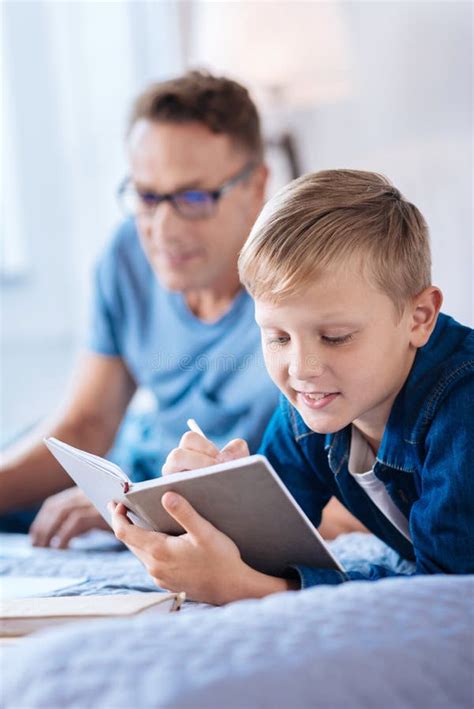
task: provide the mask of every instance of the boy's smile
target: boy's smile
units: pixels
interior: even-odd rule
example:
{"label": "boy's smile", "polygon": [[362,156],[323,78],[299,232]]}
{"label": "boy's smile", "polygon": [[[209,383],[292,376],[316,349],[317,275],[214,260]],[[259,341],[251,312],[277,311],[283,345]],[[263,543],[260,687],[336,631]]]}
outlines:
{"label": "boy's smile", "polygon": [[324,407],[334,400],[335,397],[339,395],[339,392],[310,392],[300,391],[297,395],[301,400],[303,404],[309,408],[313,409],[318,410]]}
{"label": "boy's smile", "polygon": [[314,278],[314,283],[298,293],[274,302],[256,300],[256,319],[261,328],[264,357],[271,377],[288,399],[297,409],[308,426],[318,433],[333,433],[353,422],[368,439],[377,445],[380,441],[394,400],[406,380],[414,359],[417,345],[412,343],[413,309],[407,306],[401,318],[389,297],[370,284],[355,267],[334,270]]}

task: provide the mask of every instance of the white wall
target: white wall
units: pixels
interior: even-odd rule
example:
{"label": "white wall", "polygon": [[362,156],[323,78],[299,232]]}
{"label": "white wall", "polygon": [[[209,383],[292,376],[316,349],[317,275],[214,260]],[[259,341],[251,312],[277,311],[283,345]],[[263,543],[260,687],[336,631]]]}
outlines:
{"label": "white wall", "polygon": [[[39,0],[34,2],[6,2],[3,12],[3,44],[10,112],[9,121],[15,128],[15,136],[3,134],[4,142],[15,143],[9,157],[16,169],[19,212],[28,256],[28,270],[20,280],[2,284],[2,342],[32,342],[39,338],[66,339],[76,338],[86,323],[90,270],[112,227],[121,217],[115,197],[116,187],[127,171],[124,150],[125,125],[132,99],[151,78],[159,79],[182,69],[179,59],[180,46],[172,3],[96,2],[57,3]],[[9,165],[2,161],[6,181],[10,175]]]}
{"label": "white wall", "polygon": [[304,171],[342,167],[374,170],[386,174],[406,196],[420,208],[429,223],[432,240],[434,282],[441,287],[445,295],[444,310],[470,326],[474,324],[473,167],[472,142],[473,108],[473,61],[472,8],[471,3],[453,2],[356,2],[343,5],[343,17],[347,24],[352,70],[353,94],[348,100],[331,105],[324,105],[287,118],[297,137]]}
{"label": "white wall", "polygon": [[1,312],[0,351],[1,442],[23,426],[37,419],[62,398],[76,351],[84,341],[87,327],[91,268],[120,215],[115,196],[116,187],[127,171],[123,136],[132,98],[150,81],[181,72],[178,6],[168,2],[53,2],[37,0],[30,2],[5,2],[2,8],[2,86],[6,100],[1,109],[7,114],[1,135],[8,150],[2,156],[2,178],[9,186],[9,201],[2,239],[21,238],[25,259],[25,272],[0,282]]}
{"label": "white wall", "polygon": [[[18,146],[15,167],[21,213],[30,267],[24,279],[1,286],[2,327],[0,341],[2,349],[1,377],[4,424],[10,430],[42,413],[61,394],[72,357],[86,320],[90,266],[118,216],[114,201],[114,190],[125,169],[122,141],[124,123],[132,96],[149,80],[180,71],[181,50],[176,14],[183,4],[168,2],[53,3],[47,2],[9,3],[4,11],[5,53],[9,58],[9,91]],[[473,325],[472,100],[472,6],[466,2],[344,2],[340,11],[347,30],[352,95],[344,101],[293,112],[286,117],[296,135],[304,170],[340,167],[372,169],[385,173],[424,213],[431,227],[435,281],[445,292],[445,309],[462,321]],[[280,51],[296,51],[289,44]]]}

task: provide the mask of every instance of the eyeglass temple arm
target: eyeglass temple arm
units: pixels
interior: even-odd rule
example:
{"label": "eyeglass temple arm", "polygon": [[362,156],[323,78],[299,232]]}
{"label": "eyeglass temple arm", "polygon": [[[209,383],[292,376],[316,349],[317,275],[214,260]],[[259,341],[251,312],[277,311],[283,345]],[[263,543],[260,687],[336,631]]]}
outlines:
{"label": "eyeglass temple arm", "polygon": [[226,182],[217,190],[215,190],[211,193],[214,199],[218,199],[219,198],[231,189],[234,185],[243,180],[250,175],[257,165],[257,163],[250,163],[239,173],[230,179]]}

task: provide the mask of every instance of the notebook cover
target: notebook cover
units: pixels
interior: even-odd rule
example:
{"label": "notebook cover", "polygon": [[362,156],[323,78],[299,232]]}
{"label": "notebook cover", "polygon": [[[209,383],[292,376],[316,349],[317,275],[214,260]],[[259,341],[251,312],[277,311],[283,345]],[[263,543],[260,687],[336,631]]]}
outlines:
{"label": "notebook cover", "polygon": [[10,637],[28,634],[42,628],[69,622],[91,619],[108,618],[123,618],[133,616],[143,612],[164,613],[179,610],[185,598],[183,593],[169,593],[151,592],[149,593],[117,594],[81,596],[44,597],[23,599],[0,600],[0,637]]}

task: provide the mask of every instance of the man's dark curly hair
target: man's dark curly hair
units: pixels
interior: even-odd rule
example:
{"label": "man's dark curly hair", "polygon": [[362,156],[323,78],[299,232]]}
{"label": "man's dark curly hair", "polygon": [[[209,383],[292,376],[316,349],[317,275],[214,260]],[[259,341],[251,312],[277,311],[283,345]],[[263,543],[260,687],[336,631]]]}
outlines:
{"label": "man's dark curly hair", "polygon": [[228,135],[237,147],[245,149],[254,158],[258,160],[262,158],[263,150],[259,116],[256,107],[245,88],[235,81],[224,77],[216,77],[207,72],[191,71],[180,77],[150,85],[134,102],[130,117],[128,131],[140,118],[152,121],[175,123],[197,122],[201,123],[214,133]]}

